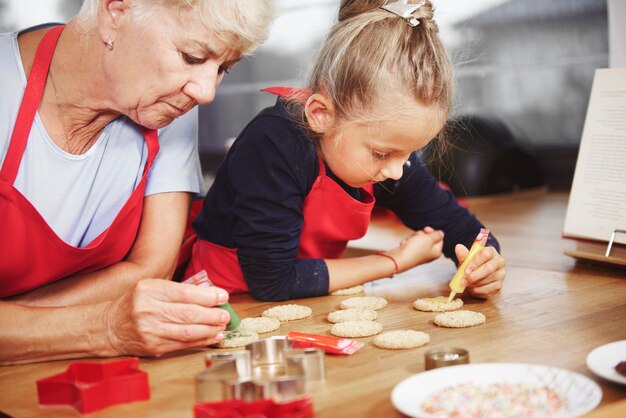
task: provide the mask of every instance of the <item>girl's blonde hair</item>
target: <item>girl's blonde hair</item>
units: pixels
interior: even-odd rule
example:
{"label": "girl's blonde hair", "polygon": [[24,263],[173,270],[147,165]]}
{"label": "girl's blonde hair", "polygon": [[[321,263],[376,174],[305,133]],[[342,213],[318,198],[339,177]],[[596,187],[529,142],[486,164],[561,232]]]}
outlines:
{"label": "girl's blonde hair", "polygon": [[[153,6],[163,6],[175,9],[190,9],[197,13],[198,17],[211,32],[231,49],[236,50],[244,54],[252,52],[256,47],[268,37],[269,27],[274,17],[275,12],[272,0],[133,0],[134,7],[133,12],[136,19],[141,20],[150,15]],[[79,22],[83,25],[95,24],[100,0],[85,0],[77,17]]]}
{"label": "girl's blonde hair", "polygon": [[[332,28],[324,43],[313,67],[308,86],[315,93],[322,93],[332,100],[338,119],[344,121],[361,120],[372,115],[373,106],[385,91],[404,92],[424,106],[438,105],[444,117],[448,114],[452,100],[453,82],[451,63],[438,35],[438,27],[433,18],[433,8],[431,2],[427,0],[413,15],[421,22],[415,27],[410,26],[406,20],[381,8],[384,0],[342,0],[339,11],[339,21]],[[290,108],[304,116],[295,101],[289,101]]]}

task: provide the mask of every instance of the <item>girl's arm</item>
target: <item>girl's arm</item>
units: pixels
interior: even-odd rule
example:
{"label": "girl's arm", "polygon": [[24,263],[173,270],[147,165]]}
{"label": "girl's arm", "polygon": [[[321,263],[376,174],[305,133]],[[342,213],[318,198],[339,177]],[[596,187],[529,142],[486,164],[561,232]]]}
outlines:
{"label": "girl's arm", "polygon": [[441,256],[443,242],[443,233],[428,227],[414,233],[402,241],[399,246],[386,252],[372,255],[334,260],[325,260],[329,271],[329,291],[350,287],[385,277],[391,277],[396,273],[400,273],[421,264],[429,262]]}

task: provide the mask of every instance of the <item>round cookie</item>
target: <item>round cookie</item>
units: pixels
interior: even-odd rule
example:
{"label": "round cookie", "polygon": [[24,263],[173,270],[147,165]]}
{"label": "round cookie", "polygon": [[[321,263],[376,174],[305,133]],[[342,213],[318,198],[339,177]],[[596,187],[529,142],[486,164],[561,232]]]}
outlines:
{"label": "round cookie", "polygon": [[218,343],[217,342],[214,346],[218,348],[232,348],[241,347],[246,345],[254,341],[258,340],[258,334],[252,331],[244,330],[239,329],[239,330],[230,331],[226,331],[223,333],[224,339]]}
{"label": "round cookie", "polygon": [[386,349],[408,349],[422,346],[430,342],[430,336],[423,332],[411,330],[394,330],[392,331],[388,331],[378,335],[373,339],[373,343],[378,347]]}
{"label": "round cookie", "polygon": [[383,328],[382,324],[372,321],[359,320],[355,321],[349,321],[338,323],[333,325],[330,332],[335,336],[352,338],[359,337],[365,337],[377,334],[381,332]]}
{"label": "round cookie", "polygon": [[375,311],[370,309],[354,308],[350,308],[348,309],[340,310],[329,313],[327,317],[327,320],[332,323],[337,323],[349,321],[360,320],[365,320],[372,321],[378,319],[378,313]]}
{"label": "round cookie", "polygon": [[387,300],[381,297],[369,296],[365,296],[361,297],[354,297],[343,300],[340,304],[341,309],[358,308],[376,310],[386,307],[388,303]]}
{"label": "round cookie", "polygon": [[330,295],[340,296],[351,295],[360,294],[364,292],[364,286],[362,285],[357,285],[357,286],[341,289],[339,289],[335,291],[330,293]]}
{"label": "round cookie", "polygon": [[267,317],[257,317],[255,318],[246,318],[242,319],[240,324],[239,329],[255,332],[259,334],[271,332],[277,330],[280,326],[280,322],[278,319]]}
{"label": "round cookie", "polygon": [[434,312],[440,312],[453,311],[458,309],[463,306],[463,302],[461,299],[457,298],[453,300],[449,303],[447,301],[448,298],[444,296],[440,296],[432,298],[420,298],[413,302],[413,307],[419,311]]}
{"label": "round cookie", "polygon": [[460,311],[440,313],[435,316],[434,321],[435,324],[442,327],[455,328],[471,327],[483,324],[486,322],[486,318],[483,313],[466,310],[460,310]]}
{"label": "round cookie", "polygon": [[312,309],[308,307],[300,305],[292,304],[288,304],[286,305],[281,305],[273,307],[264,311],[262,314],[263,317],[273,318],[278,320],[282,322],[302,319],[312,315]]}

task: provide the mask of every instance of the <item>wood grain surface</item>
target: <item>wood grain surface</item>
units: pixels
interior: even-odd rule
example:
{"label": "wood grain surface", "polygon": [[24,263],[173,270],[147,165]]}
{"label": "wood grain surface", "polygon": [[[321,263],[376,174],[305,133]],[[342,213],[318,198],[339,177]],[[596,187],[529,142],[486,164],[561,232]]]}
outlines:
{"label": "wood grain surface", "polygon": [[[390,397],[392,389],[402,380],[424,370],[424,352],[431,348],[451,346],[464,348],[469,351],[471,363],[494,362],[522,362],[558,367],[583,374],[597,382],[603,390],[602,407],[614,404],[612,416],[626,416],[626,404],[617,402],[626,398],[626,386],[612,383],[595,376],[586,366],[585,359],[590,350],[606,343],[626,339],[626,270],[583,264],[563,254],[564,250],[574,248],[574,242],[562,239],[561,234],[568,195],[540,192],[471,200],[470,207],[500,240],[507,263],[507,277],[502,293],[491,300],[483,301],[463,296],[467,308],[484,313],[488,319],[485,325],[466,329],[442,329],[433,324],[433,313],[418,312],[410,306],[416,298],[448,294],[447,284],[455,270],[453,264],[445,258],[390,279],[382,280],[366,286],[367,294],[388,298],[389,306],[380,311],[379,319],[385,330],[413,329],[429,333],[432,342],[423,347],[407,350],[384,350],[373,346],[371,337],[358,339],[366,346],[351,356],[326,355],[325,360],[327,379],[312,392],[317,417],[403,417],[393,407]],[[193,417],[194,376],[203,370],[205,349],[169,355],[160,359],[141,359],[140,368],[149,373],[152,400],[116,406],[95,413],[89,417]],[[14,417],[74,417],[79,414],[68,408],[41,409],[37,404],[35,380],[66,370],[69,360],[36,364],[0,367],[0,411]],[[312,317],[284,324],[278,330],[265,336],[284,335],[288,330],[328,335],[331,325],[325,318],[346,296],[326,296],[295,301],[313,309]],[[377,219],[365,238],[351,245],[350,252],[355,253],[388,248],[408,231],[388,219]],[[242,318],[259,316],[265,309],[280,304],[258,302],[245,295],[234,295],[230,302]]]}

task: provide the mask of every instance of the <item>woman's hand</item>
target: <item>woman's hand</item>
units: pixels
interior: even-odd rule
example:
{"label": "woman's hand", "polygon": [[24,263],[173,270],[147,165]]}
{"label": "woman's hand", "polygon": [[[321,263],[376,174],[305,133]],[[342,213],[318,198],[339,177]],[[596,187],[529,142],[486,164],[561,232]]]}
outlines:
{"label": "woman's hand", "polygon": [[229,320],[229,314],[224,310],[214,306],[224,304],[228,299],[228,293],[222,289],[214,287],[204,288],[158,279],[147,279],[139,282],[130,293],[113,302],[109,307],[105,314],[108,341],[112,349],[117,355],[124,354],[143,356],[160,356],[171,351],[204,346],[219,342],[222,338],[221,334]]}
{"label": "woman's hand", "polygon": [[[497,251],[494,247],[486,247],[476,254],[473,259],[469,264],[465,272],[466,276],[463,280],[463,283],[467,288],[470,294],[476,297],[483,298],[491,297],[499,292],[506,274],[505,269],[505,260]],[[460,265],[464,261],[469,251],[463,244],[456,244],[455,251]]]}
{"label": "woman's hand", "polygon": [[430,227],[426,227],[422,230],[416,231],[408,237],[401,241],[399,246],[387,252],[390,256],[394,257],[398,265],[398,272],[402,272],[414,267],[434,260],[440,257],[442,253],[444,235],[442,231],[434,229]]}

